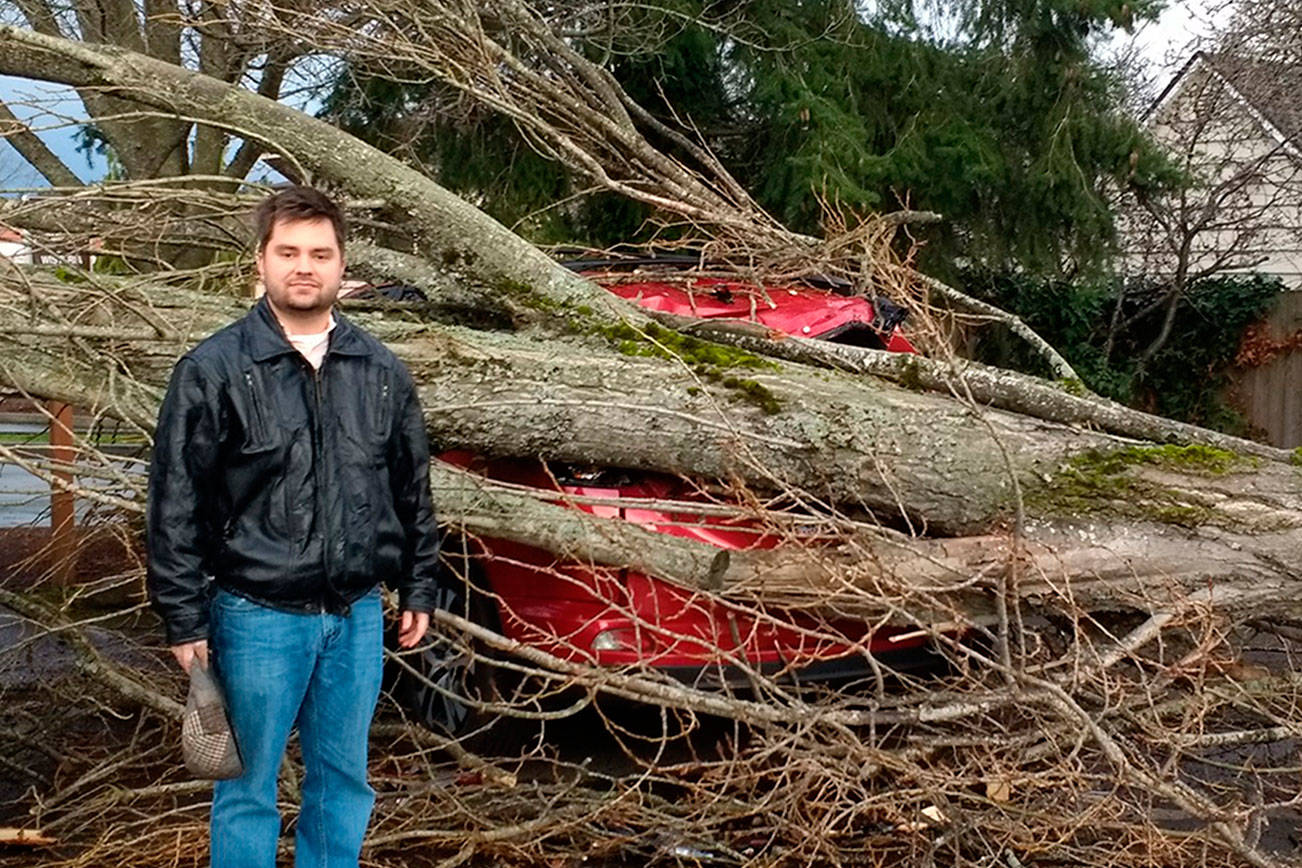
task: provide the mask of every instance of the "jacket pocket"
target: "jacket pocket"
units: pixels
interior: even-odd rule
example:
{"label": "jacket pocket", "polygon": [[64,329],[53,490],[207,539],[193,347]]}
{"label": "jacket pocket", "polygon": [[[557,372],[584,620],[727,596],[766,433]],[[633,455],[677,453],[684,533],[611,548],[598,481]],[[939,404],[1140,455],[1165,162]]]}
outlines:
{"label": "jacket pocket", "polygon": [[390,371],[382,369],[379,375],[379,381],[376,393],[376,404],[373,416],[373,437],[378,444],[383,444],[387,442],[393,417],[392,405],[393,399],[393,388],[392,375]]}
{"label": "jacket pocket", "polygon": [[273,429],[269,422],[267,408],[268,402],[260,379],[252,369],[246,369],[243,375],[244,379],[246,403],[246,443],[251,451],[259,451],[259,447],[268,447],[274,445]]}

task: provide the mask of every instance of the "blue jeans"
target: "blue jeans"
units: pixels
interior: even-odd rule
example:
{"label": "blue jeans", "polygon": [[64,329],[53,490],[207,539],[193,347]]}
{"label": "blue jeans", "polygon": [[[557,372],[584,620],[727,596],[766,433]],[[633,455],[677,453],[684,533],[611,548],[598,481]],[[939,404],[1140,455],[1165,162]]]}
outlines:
{"label": "blue jeans", "polygon": [[211,817],[211,865],[215,868],[274,868],[281,821],[277,807],[277,777],[291,729],[297,722],[305,770],[301,808],[296,828],[295,861],[296,868],[355,868],[375,797],[367,781],[367,742],[381,682],[382,650],[382,613],[378,590],[352,604],[350,615],[302,614],[274,610],[220,590],[213,599],[210,638],[215,670],[226,692],[229,712],[246,770],[240,778],[216,782]]}

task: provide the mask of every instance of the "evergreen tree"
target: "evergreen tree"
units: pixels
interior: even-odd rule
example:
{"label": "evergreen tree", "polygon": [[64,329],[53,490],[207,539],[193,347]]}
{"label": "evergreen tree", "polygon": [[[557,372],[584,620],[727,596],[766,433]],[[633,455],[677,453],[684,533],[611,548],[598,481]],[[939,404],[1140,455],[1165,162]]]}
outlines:
{"label": "evergreen tree", "polygon": [[[1106,190],[1119,185],[1161,186],[1176,177],[1123,108],[1120,82],[1091,58],[1090,44],[1111,29],[1156,13],[1153,1],[1009,0],[919,7],[909,3],[856,4],[848,0],[758,0],[711,3],[700,0],[668,0],[583,29],[582,48],[605,64],[638,102],[672,125],[691,126],[762,205],[795,229],[817,234],[825,206],[859,213],[908,207],[940,212],[946,221],[924,231],[923,267],[949,277],[955,256],[988,267],[1063,276],[1099,265],[1109,252],[1114,230]],[[471,196],[509,226],[534,213],[520,228],[537,241],[602,244],[645,239],[651,231],[645,210],[603,195],[570,201],[580,191],[562,166],[536,153],[503,119],[469,108],[439,85],[400,86],[376,82],[354,69],[340,80],[326,111],[349,131],[391,149],[400,145],[453,189]]]}

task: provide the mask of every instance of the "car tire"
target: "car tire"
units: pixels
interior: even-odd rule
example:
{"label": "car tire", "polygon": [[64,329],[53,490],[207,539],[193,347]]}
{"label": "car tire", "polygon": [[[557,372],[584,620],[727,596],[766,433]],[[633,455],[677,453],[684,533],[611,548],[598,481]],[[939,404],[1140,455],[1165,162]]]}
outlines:
{"label": "car tire", "polygon": [[[501,702],[502,693],[499,689],[500,668],[492,664],[488,650],[473,639],[435,621],[425,639],[415,651],[402,653],[389,662],[391,695],[409,719],[432,731],[457,739],[467,748],[478,748],[490,742],[498,743],[510,719],[500,717],[481,705]],[[466,580],[459,579],[439,586],[436,598],[438,608],[458,615],[495,631],[499,629],[496,614],[490,602]],[[391,650],[396,649],[396,629],[390,632],[387,644]]]}

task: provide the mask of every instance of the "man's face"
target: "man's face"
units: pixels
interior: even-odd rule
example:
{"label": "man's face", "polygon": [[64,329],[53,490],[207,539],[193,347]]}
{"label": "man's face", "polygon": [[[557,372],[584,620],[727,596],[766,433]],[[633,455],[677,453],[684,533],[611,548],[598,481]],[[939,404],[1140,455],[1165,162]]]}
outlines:
{"label": "man's face", "polygon": [[331,222],[326,217],[308,220],[278,220],[273,224],[271,234],[257,258],[258,271],[265,287],[267,297],[273,308],[291,315],[324,312],[334,304],[340,288],[345,263]]}

